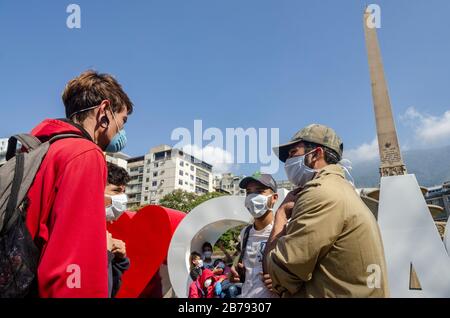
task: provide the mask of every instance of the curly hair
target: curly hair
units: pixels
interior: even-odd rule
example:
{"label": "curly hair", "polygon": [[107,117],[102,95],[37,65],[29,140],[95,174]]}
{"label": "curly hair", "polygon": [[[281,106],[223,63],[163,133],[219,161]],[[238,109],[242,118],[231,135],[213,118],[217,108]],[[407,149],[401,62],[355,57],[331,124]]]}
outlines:
{"label": "curly hair", "polygon": [[107,162],[108,176],[108,184],[112,184],[118,186],[124,186],[130,181],[130,177],[128,173],[125,169],[114,164],[109,162]]}

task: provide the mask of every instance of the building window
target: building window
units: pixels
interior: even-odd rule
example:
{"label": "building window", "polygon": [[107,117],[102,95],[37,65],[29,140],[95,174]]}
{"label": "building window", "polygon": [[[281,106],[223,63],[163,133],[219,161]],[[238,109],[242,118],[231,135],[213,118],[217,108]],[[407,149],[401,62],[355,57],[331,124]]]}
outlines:
{"label": "building window", "polygon": [[192,181],[194,181],[194,176],[192,175],[190,176]]}
{"label": "building window", "polygon": [[138,178],[138,182],[142,182],[143,180],[143,176],[139,176]]}
{"label": "building window", "polygon": [[208,191],[199,187],[196,187],[196,191],[195,189],[196,193],[198,193],[203,194],[208,192]]}
{"label": "building window", "polygon": [[157,168],[158,168],[158,163],[154,163],[154,167]]}
{"label": "building window", "polygon": [[149,187],[145,187],[145,191],[148,191],[149,189]]}
{"label": "building window", "polygon": [[153,177],[157,177],[158,173],[159,172],[153,172]]}
{"label": "building window", "polygon": [[205,179],[208,179],[209,178],[209,174],[206,172],[202,170],[197,170],[197,175]]}
{"label": "building window", "polygon": [[179,175],[181,176],[185,175],[184,174],[182,170],[179,170]]}
{"label": "building window", "polygon": [[144,201],[148,201],[148,196],[145,196],[144,199]]}
{"label": "building window", "polygon": [[184,166],[184,162],[182,161],[180,161],[180,166],[184,167],[182,166]]}
{"label": "building window", "polygon": [[147,173],[150,173],[150,168],[148,168],[147,171]]}
{"label": "building window", "polygon": [[191,165],[191,169],[190,167],[191,171],[194,171],[195,170],[193,165]]}
{"label": "building window", "polygon": [[153,187],[157,186],[157,181],[153,181],[152,184]]}
{"label": "building window", "polygon": [[148,178],[146,178],[146,183],[150,182],[150,179]]}
{"label": "building window", "polygon": [[139,173],[143,173],[144,168],[142,167],[143,166],[139,167],[139,171],[138,169]]}
{"label": "building window", "polygon": [[150,165],[151,161],[152,160],[147,160],[147,164]]}
{"label": "building window", "polygon": [[129,169],[130,173],[137,172],[138,171],[138,167],[134,167]]}
{"label": "building window", "polygon": [[181,180],[179,180],[179,185],[183,185],[183,181]]}

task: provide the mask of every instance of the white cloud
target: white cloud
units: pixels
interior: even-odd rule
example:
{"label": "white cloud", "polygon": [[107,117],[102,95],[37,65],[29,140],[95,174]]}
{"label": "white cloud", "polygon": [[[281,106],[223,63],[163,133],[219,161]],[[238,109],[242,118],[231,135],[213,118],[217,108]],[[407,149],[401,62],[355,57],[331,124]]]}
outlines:
{"label": "white cloud", "polygon": [[368,161],[373,160],[379,156],[379,152],[377,138],[374,138],[372,142],[368,143],[364,143],[358,147],[354,149],[347,150],[343,153],[345,158],[349,158],[352,162],[357,162]]}
{"label": "white cloud", "polygon": [[413,107],[409,107],[401,119],[405,122],[415,128],[414,129],[415,135],[419,143],[433,144],[441,142],[446,140],[450,140],[450,110],[445,112],[442,116],[434,116],[426,114],[421,113]]}
{"label": "white cloud", "polygon": [[196,145],[187,145],[183,147],[183,151],[191,155],[212,165],[213,167],[213,173],[218,174],[222,173],[229,172],[232,167],[234,162],[233,157],[231,153],[219,147],[208,146],[201,148]]}

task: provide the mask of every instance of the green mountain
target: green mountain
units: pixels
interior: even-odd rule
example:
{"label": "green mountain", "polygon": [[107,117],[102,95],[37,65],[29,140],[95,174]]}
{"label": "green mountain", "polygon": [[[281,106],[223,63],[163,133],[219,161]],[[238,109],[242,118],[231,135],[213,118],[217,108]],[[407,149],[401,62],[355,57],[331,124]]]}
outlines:
{"label": "green mountain", "polygon": [[[430,186],[439,185],[446,181],[450,181],[450,146],[446,146],[446,147],[427,149],[404,151],[403,156],[408,172],[415,174],[420,185],[428,187]],[[353,164],[352,174],[357,187],[378,187],[380,178],[379,175],[379,159]]]}

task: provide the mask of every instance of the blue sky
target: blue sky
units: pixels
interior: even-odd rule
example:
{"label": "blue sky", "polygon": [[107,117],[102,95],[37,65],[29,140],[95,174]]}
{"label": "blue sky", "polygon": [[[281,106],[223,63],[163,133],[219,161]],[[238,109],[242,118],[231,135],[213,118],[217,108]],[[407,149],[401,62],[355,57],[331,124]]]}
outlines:
{"label": "blue sky", "polygon": [[[193,130],[194,120],[202,119],[204,128],[216,127],[222,130],[235,127],[280,128],[280,142],[286,142],[298,129],[312,122],[319,122],[335,128],[356,161],[374,157],[375,126],[361,15],[368,1],[233,0],[85,1],[0,1],[0,64],[1,115],[0,136],[5,137],[17,132],[28,131],[42,119],[64,116],[64,108],[59,97],[66,82],[84,70],[91,68],[115,75],[133,100],[136,108],[126,128],[129,141],[125,152],[134,156],[146,153],[151,147],[162,143],[174,144],[170,137],[174,128],[183,127]],[[378,33],[398,131],[403,148],[410,149],[447,144],[450,139],[450,18],[450,2],[446,0],[398,0],[373,2],[381,6],[382,26]],[[81,29],[68,29],[66,8],[71,2],[81,6]],[[254,164],[229,167],[235,172],[249,174],[259,167]],[[283,178],[284,174],[281,168],[276,177]]]}

